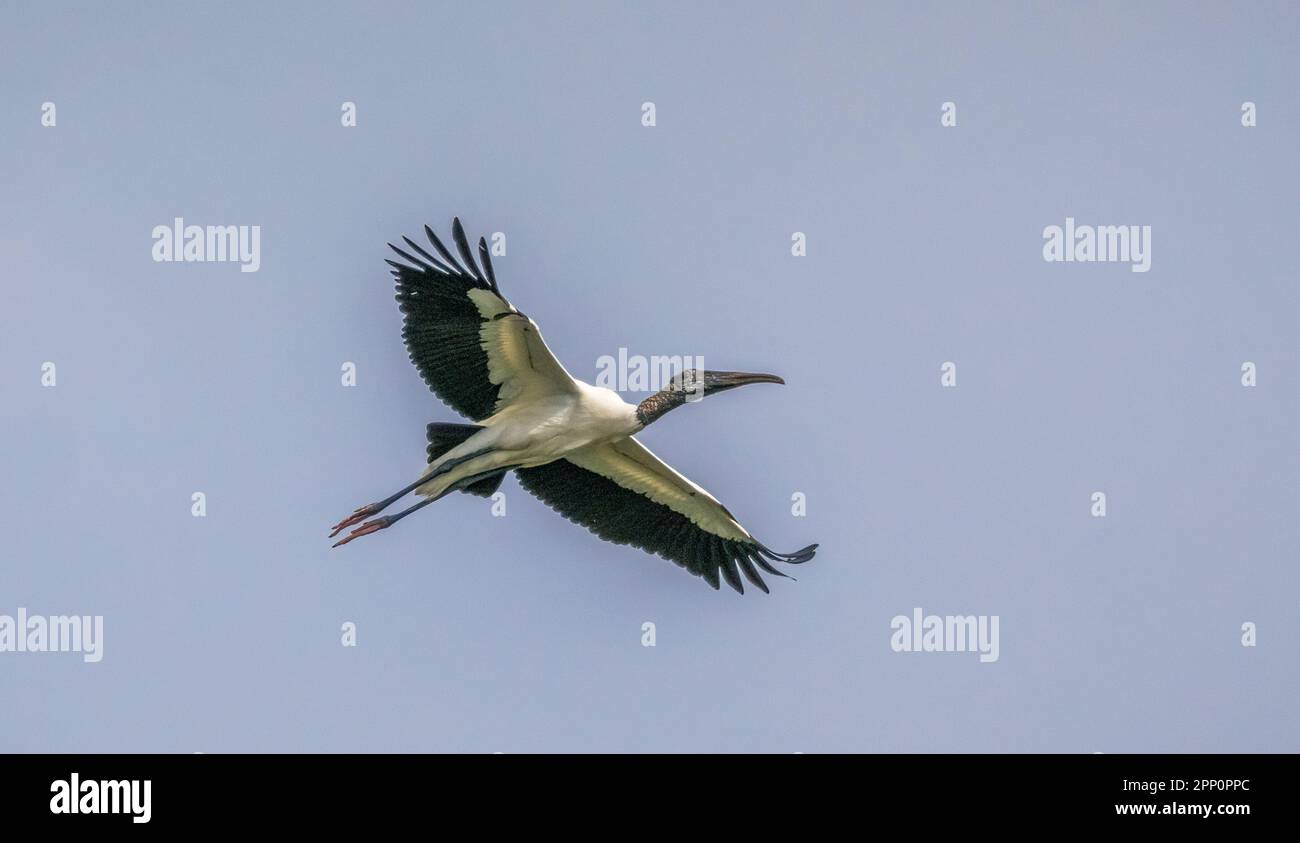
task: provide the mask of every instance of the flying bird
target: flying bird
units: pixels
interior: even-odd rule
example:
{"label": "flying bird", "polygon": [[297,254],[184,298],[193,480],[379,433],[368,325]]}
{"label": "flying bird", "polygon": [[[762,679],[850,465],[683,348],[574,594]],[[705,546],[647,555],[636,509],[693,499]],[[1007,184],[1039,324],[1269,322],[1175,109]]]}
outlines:
{"label": "flying bird", "polygon": [[[689,369],[674,375],[668,386],[637,404],[627,403],[614,391],[572,378],[548,348],[536,323],[513,306],[499,290],[485,238],[478,241],[479,268],[458,217],[451,227],[459,261],[426,224],[425,233],[436,255],[406,236],[406,249],[387,244],[404,262],[389,260],[404,321],[402,335],[411,359],[432,392],[475,424],[428,423],[427,465],[418,479],[381,501],[361,507],[334,527],[331,538],[349,527],[354,528],[335,547],[386,528],[455,490],[490,498],[508,472],[514,471],[522,487],[566,518],[615,544],[629,544],[672,561],[719,589],[720,579],[743,594],[742,576],[760,590],[769,591],[759,572],[785,577],[772,563],[800,564],[814,557],[816,543],[792,553],[774,552],[751,535],[718,500],[655,456],[633,436],[672,410],[695,400],[752,383],[785,383],[775,375]],[[396,514],[372,518],[412,491],[425,499]]]}

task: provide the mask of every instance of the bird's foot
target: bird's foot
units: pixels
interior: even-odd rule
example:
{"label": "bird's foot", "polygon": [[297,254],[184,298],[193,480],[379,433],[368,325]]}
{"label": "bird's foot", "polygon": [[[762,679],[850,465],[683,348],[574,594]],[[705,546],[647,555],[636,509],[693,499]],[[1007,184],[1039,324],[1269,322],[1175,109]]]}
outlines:
{"label": "bird's foot", "polygon": [[356,524],[373,515],[377,514],[381,508],[379,503],[371,503],[355,510],[353,514],[343,520],[333,527],[329,537],[333,537],[343,530]]}
{"label": "bird's foot", "polygon": [[391,525],[392,519],[386,517],[382,517],[367,522],[356,528],[346,537],[335,543],[333,547],[344,545],[355,539],[378,531],[386,528]]}

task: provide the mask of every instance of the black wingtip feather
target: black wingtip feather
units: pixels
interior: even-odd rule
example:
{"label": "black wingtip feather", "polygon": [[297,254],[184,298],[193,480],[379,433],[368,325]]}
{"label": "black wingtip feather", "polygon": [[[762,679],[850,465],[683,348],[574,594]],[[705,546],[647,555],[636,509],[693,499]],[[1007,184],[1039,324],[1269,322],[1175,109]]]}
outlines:
{"label": "black wingtip feather", "polygon": [[391,243],[387,244],[393,251],[406,260],[413,266],[428,271],[432,271],[433,267],[421,259],[414,256]]}
{"label": "black wingtip feather", "polygon": [[766,594],[770,593],[769,588],[755,569],[751,560],[747,555],[740,555],[737,560],[742,571],[750,582]]}
{"label": "black wingtip feather", "polygon": [[466,270],[456,260],[434,232],[431,227],[426,224],[424,228],[427,237],[438,252],[449,265],[453,267],[458,274],[467,274]]}
{"label": "black wingtip feather", "polygon": [[734,560],[729,557],[724,560],[724,563],[721,567],[721,574],[729,586],[742,595],[744,594],[744,587],[742,582]]}
{"label": "black wingtip feather", "polygon": [[748,551],[748,557],[764,571],[771,574],[785,578],[794,578],[772,566],[762,555],[756,548]]}
{"label": "black wingtip feather", "polygon": [[480,237],[478,244],[479,255],[489,284],[494,292],[499,293],[496,280],[495,275],[486,241],[484,237]]}
{"label": "black wingtip feather", "polygon": [[449,274],[453,271],[450,268],[436,258],[409,237],[403,236],[403,240],[415,251],[419,254],[437,269]]}
{"label": "black wingtip feather", "polygon": [[465,264],[469,267],[470,273],[477,279],[487,283],[476,263],[463,227],[458,217],[453,217],[453,239],[460,255]]}
{"label": "black wingtip feather", "polygon": [[782,553],[774,551],[761,544],[757,544],[759,551],[769,559],[790,564],[802,564],[812,559],[819,545],[815,543],[792,553]]}

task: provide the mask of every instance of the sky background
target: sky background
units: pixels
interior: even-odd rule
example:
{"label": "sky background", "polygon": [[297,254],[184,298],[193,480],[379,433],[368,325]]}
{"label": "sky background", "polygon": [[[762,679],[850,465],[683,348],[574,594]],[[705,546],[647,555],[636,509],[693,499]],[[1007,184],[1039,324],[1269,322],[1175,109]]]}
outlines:
{"label": "sky background", "polygon": [[[1300,9],[1289,3],[673,4],[5,4],[0,12],[1,462],[0,613],[104,615],[104,660],[88,665],[76,654],[0,653],[0,751],[363,751],[1148,752],[1300,751],[1300,491],[1297,227]],[[709,368],[778,372],[787,387],[756,386],[674,412],[642,436],[651,449],[716,495],[766,544],[783,551],[820,541],[818,557],[765,594],[717,592],[658,557],[600,542],[506,480],[506,518],[479,497],[450,497],[383,533],[332,551],[327,528],[355,507],[404,486],[423,465],[426,422],[461,420],[427,391],[403,350],[384,244],[429,223],[444,233],[458,214],[472,235],[506,233],[497,279],[574,375],[592,381],[601,354],[701,354]],[[1152,226],[1152,268],[1043,262],[1042,229],[1065,221]],[[179,216],[196,225],[261,225],[261,271],[226,263],[154,263],[150,230]],[[892,652],[890,619],[913,611],[1000,616],[1000,655]],[[942,362],[957,363],[957,387],[940,387]],[[958,126],[940,127],[942,102],[956,102]],[[1242,361],[1258,365],[1258,386],[1240,385]],[[358,126],[340,126],[342,102],[356,102]],[[1108,494],[1106,518],[1091,517],[1092,492]],[[57,387],[41,387],[42,362],[57,363]],[[1245,100],[1258,104],[1258,127],[1240,125]],[[40,126],[42,102],[57,104],[57,127]],[[807,257],[790,255],[793,231],[807,233]],[[192,492],[207,494],[207,517],[191,517]],[[357,387],[340,385],[343,362],[357,364]],[[340,646],[343,623],[357,624],[357,647]],[[657,126],[641,126],[642,102],[656,103]],[[1257,624],[1258,646],[1241,646],[1244,622]],[[656,623],[657,647],[640,645],[645,621]],[[791,516],[793,493],[807,495],[807,517]]]}

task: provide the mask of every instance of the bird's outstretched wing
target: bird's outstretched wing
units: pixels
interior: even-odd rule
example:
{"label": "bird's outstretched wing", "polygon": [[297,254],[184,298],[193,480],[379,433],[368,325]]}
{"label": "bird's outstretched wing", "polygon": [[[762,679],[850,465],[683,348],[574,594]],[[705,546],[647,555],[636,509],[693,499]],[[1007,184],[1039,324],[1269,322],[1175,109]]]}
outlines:
{"label": "bird's outstretched wing", "polygon": [[432,391],[458,412],[476,421],[487,418],[515,399],[574,390],[574,381],[546,345],[536,324],[507,301],[498,288],[486,241],[481,237],[477,247],[482,269],[477,264],[459,219],[453,220],[453,240],[462,260],[458,261],[427,225],[424,230],[437,256],[409,238],[403,238],[408,250],[388,244],[407,264],[389,260],[397,283],[397,300],[404,315],[403,337],[411,359]]}
{"label": "bird's outstretched wing", "polygon": [[769,591],[758,570],[785,577],[770,562],[801,563],[813,558],[817,544],[789,554],[775,553],[754,539],[711,494],[670,467],[632,437],[580,448],[560,460],[516,472],[522,486],[566,518],[584,526],[603,539],[618,544],[630,544],[674,562],[718,588],[720,575],[735,591],[744,592],[741,574],[762,591]]}

